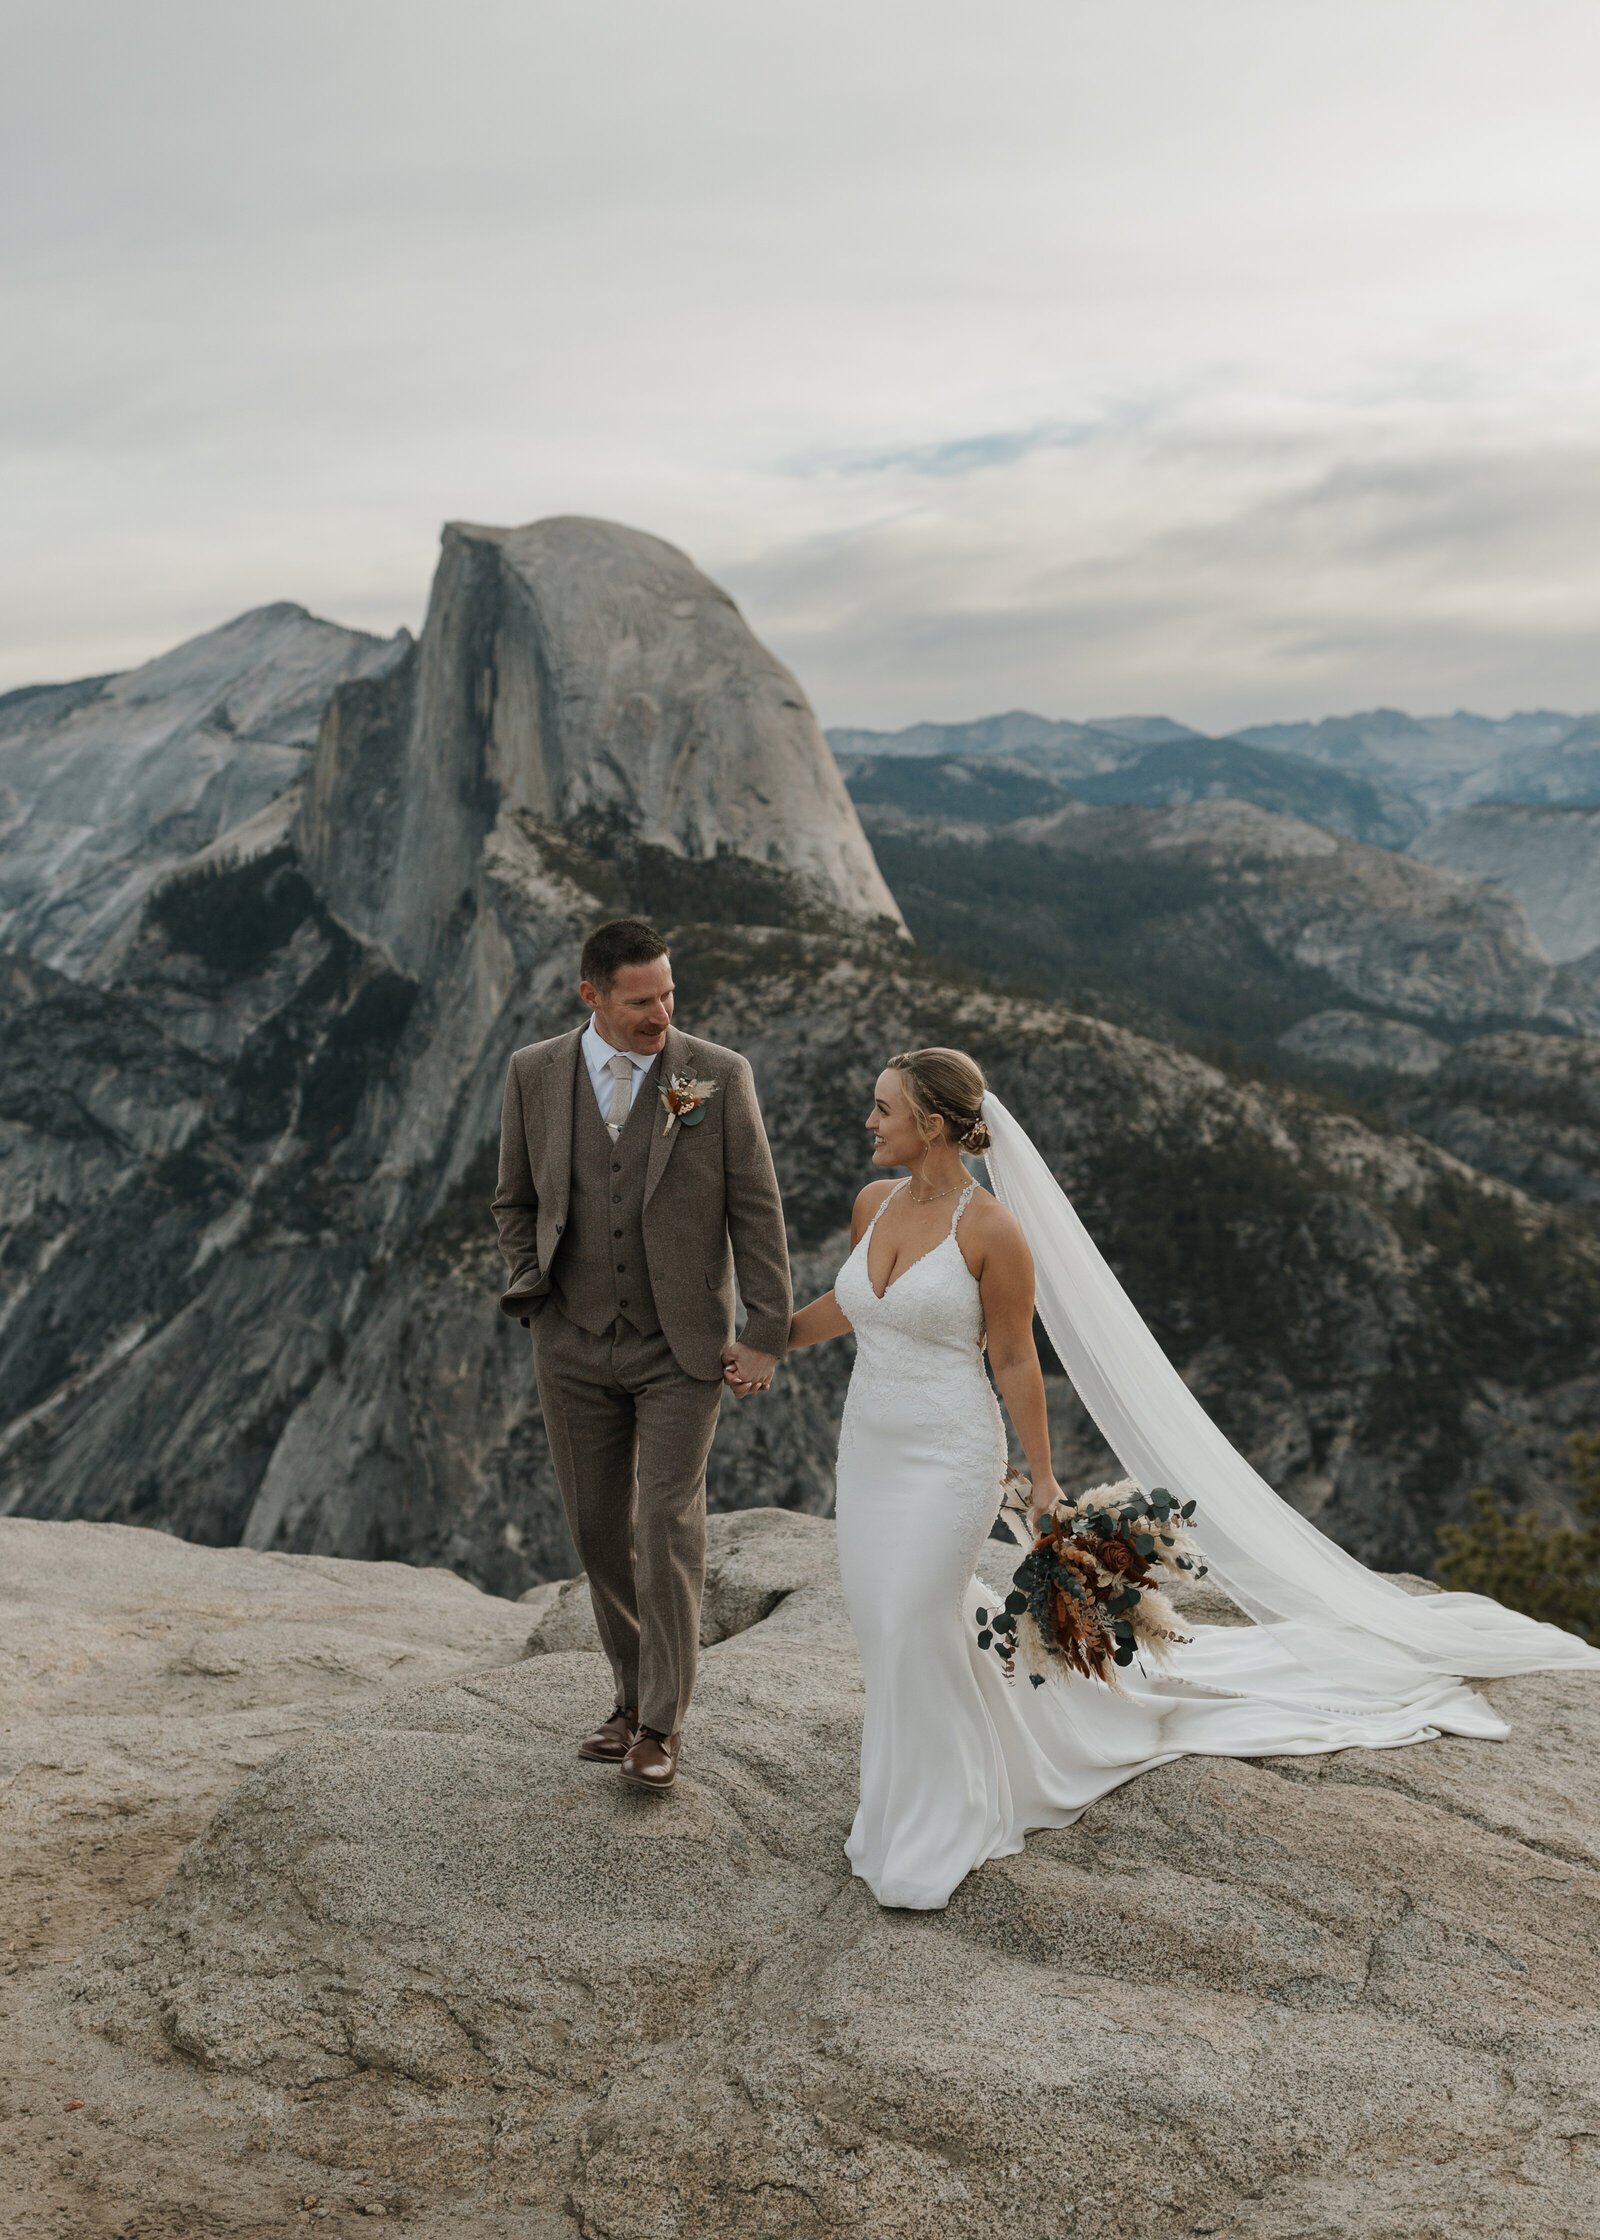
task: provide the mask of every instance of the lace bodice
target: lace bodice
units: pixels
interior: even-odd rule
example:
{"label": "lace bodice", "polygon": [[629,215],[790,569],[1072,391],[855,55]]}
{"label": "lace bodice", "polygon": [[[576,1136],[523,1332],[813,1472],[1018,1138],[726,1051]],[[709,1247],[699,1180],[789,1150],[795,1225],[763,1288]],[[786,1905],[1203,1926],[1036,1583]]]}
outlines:
{"label": "lace bodice", "polygon": [[979,1289],[961,1253],[955,1232],[977,1185],[969,1183],[960,1196],[945,1239],[895,1277],[881,1299],[873,1289],[868,1271],[869,1243],[886,1206],[908,1185],[905,1177],[884,1198],[836,1281],[835,1295],[856,1333],[859,1364],[890,1356],[903,1364],[907,1342],[915,1349],[952,1349],[969,1358],[982,1346],[983,1318]]}
{"label": "lace bodice", "polygon": [[979,1288],[961,1253],[955,1232],[976,1187],[970,1183],[959,1198],[946,1238],[900,1273],[879,1299],[867,1271],[871,1235],[885,1207],[905,1184],[904,1179],[884,1200],[835,1281],[835,1295],[856,1334],[857,1357],[841,1425],[840,1456],[852,1449],[863,1421],[936,1430],[948,1484],[956,1498],[946,1514],[954,1531],[981,1539],[997,1509],[1005,1461],[1004,1429],[983,1362],[984,1319]]}

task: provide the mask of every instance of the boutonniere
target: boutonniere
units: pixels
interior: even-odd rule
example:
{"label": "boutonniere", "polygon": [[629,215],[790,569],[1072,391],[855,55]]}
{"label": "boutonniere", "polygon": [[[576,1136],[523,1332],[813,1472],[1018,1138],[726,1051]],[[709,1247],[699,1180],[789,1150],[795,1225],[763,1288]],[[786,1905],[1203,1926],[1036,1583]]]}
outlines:
{"label": "boutonniere", "polygon": [[687,1126],[698,1125],[703,1118],[705,1105],[717,1089],[718,1083],[694,1080],[680,1074],[672,1074],[658,1092],[667,1115],[663,1134],[669,1134],[675,1119]]}

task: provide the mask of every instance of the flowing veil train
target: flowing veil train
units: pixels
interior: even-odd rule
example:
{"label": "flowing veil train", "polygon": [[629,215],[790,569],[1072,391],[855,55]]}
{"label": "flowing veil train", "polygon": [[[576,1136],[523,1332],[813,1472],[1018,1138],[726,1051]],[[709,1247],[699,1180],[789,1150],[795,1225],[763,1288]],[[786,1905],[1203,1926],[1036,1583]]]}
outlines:
{"label": "flowing veil train", "polygon": [[993,1194],[1017,1216],[1035,1259],[1037,1312],[1079,1396],[1124,1467],[1147,1493],[1158,1485],[1198,1504],[1196,1534],[1213,1577],[1320,1689],[1369,1713],[1417,1701],[1432,1676],[1496,1677],[1547,1669],[1600,1669],[1600,1652],[1573,1635],[1470,1593],[1414,1596],[1363,1566],[1282,1500],[1223,1436],[1174,1369],[1104,1260],[1027,1133],[992,1092],[981,1106],[992,1140],[986,1159]]}

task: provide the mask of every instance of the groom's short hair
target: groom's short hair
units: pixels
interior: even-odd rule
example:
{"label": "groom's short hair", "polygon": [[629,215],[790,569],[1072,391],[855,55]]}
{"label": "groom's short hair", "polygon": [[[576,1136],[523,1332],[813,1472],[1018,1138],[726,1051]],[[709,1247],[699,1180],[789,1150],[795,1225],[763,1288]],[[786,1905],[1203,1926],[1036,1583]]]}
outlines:
{"label": "groom's short hair", "polygon": [[606,922],[590,932],[581,951],[580,976],[604,994],[609,991],[619,972],[625,966],[648,963],[668,953],[668,944],[654,928],[638,918],[624,918]]}

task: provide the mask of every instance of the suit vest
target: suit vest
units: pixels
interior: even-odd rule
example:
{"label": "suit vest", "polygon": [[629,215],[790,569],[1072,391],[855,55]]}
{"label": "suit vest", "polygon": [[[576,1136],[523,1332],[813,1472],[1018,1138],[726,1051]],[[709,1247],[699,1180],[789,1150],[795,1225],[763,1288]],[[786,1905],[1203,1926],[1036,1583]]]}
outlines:
{"label": "suit vest", "polygon": [[561,1311],[577,1325],[597,1335],[608,1331],[620,1318],[644,1335],[661,1329],[646,1264],[642,1224],[644,1191],[653,1119],[662,1116],[656,1087],[659,1063],[644,1076],[616,1142],[603,1121],[581,1049],[576,1059],[569,1201],[561,1247],[551,1267],[551,1285]]}

